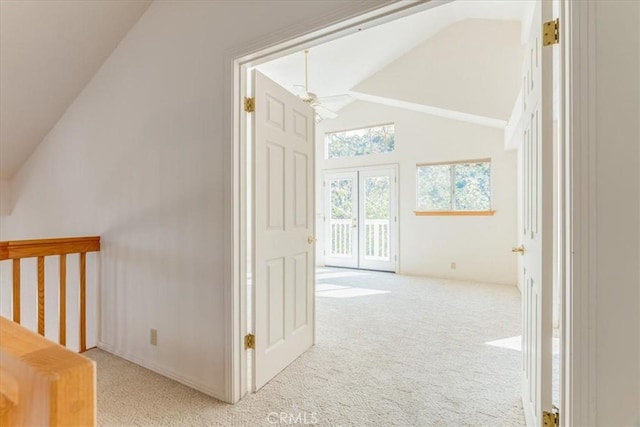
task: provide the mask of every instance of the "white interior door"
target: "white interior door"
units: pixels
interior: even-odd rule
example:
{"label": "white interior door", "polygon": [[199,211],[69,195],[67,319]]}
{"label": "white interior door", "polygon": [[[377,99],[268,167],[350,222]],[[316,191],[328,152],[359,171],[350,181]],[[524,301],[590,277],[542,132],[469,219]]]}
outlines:
{"label": "white interior door", "polygon": [[324,181],[325,197],[325,265],[330,266],[356,268],[396,272],[397,261],[396,246],[397,230],[396,167],[369,167],[358,170],[347,170],[326,173]]}
{"label": "white interior door", "polygon": [[253,360],[253,383],[256,391],[313,345],[314,337],[315,240],[314,235],[314,112],[311,107],[257,71],[253,71],[253,86],[256,109],[252,116],[254,174],[253,179],[253,216],[254,246],[253,285],[255,350]]}
{"label": "white interior door", "polygon": [[523,182],[523,217],[521,232],[521,243],[523,247],[521,276],[523,305],[523,383],[522,396],[527,426],[543,426],[543,412],[552,412],[552,374],[553,252],[553,227],[552,223],[553,205],[553,154],[553,107],[552,46],[543,47],[542,38],[543,22],[551,20],[551,0],[537,0],[535,5],[530,38],[526,49],[525,62],[523,69],[524,139],[521,147]]}
{"label": "white interior door", "polygon": [[358,173],[354,171],[325,174],[324,182],[325,192],[325,204],[326,208],[325,217],[325,265],[352,268],[358,268]]}

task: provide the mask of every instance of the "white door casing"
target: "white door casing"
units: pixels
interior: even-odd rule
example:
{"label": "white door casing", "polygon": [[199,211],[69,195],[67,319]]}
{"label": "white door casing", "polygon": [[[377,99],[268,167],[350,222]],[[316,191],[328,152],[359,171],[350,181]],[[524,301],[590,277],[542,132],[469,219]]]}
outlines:
{"label": "white door casing", "polygon": [[255,350],[253,360],[253,386],[256,391],[314,344],[315,241],[314,234],[314,111],[310,106],[257,71],[253,71],[253,86],[256,110],[252,115],[254,175],[253,184],[254,212],[253,216],[254,244],[253,286]]}
{"label": "white door casing", "polygon": [[523,142],[519,149],[523,167],[523,219],[520,233],[520,241],[524,248],[521,273],[522,297],[522,340],[523,372],[522,398],[527,426],[543,426],[543,411],[552,412],[552,370],[553,266],[553,101],[552,46],[542,46],[542,22],[551,20],[552,10],[551,0],[537,0],[535,7],[529,41],[526,48],[523,70]]}

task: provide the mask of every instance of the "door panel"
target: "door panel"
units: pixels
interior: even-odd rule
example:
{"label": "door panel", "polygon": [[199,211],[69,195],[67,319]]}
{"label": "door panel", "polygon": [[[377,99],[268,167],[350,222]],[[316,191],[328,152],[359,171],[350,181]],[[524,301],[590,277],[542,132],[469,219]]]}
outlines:
{"label": "door panel", "polygon": [[553,178],[552,157],[553,136],[552,132],[553,116],[552,47],[542,47],[542,23],[551,19],[551,1],[536,1],[531,35],[527,47],[523,69],[524,129],[521,150],[523,169],[523,224],[520,240],[524,248],[521,277],[523,305],[522,313],[523,317],[523,379],[522,396],[527,426],[543,426],[542,412],[552,410],[552,316],[553,302],[552,298],[553,236],[552,214],[553,210],[552,183]]}
{"label": "door panel", "polygon": [[326,244],[325,255],[325,264],[331,266],[354,268],[358,268],[358,232],[358,177],[357,172],[344,172],[340,173],[333,173],[325,175],[325,204],[327,208],[325,216],[325,240]]}
{"label": "door panel", "polygon": [[315,225],[313,216],[314,112],[308,105],[258,72],[253,71],[253,84],[255,99],[255,111],[252,115],[254,165],[253,184],[253,233],[254,247],[253,284],[255,350],[253,360],[254,391],[260,388],[313,344],[314,336],[314,273],[311,260],[315,259],[313,239]]}

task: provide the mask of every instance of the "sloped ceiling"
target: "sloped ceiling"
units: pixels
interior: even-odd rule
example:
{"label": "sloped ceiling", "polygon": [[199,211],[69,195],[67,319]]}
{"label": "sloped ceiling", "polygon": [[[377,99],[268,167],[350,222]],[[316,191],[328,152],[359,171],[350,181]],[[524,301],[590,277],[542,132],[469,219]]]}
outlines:
{"label": "sloped ceiling", "polygon": [[123,38],[151,4],[151,0],[101,1],[58,0],[54,1],[23,1],[1,0],[0,5],[0,179],[10,179],[46,135]]}
{"label": "sloped ceiling", "polygon": [[[457,117],[498,127],[504,126],[518,93],[518,79],[523,58],[521,47],[521,23],[528,22],[531,1],[457,0],[311,48],[309,55],[309,90],[323,98],[350,93],[352,97],[330,102],[325,105],[336,112],[356,98],[404,107],[408,106],[419,111],[439,113],[453,118]],[[293,93],[293,87],[304,83],[304,55],[298,52],[258,66],[257,69]],[[442,90],[458,92],[452,97],[434,93],[446,76],[452,76]],[[489,103],[478,107],[480,98]],[[456,80],[461,87],[453,87]],[[426,60],[422,54],[429,56]]]}
{"label": "sloped ceiling", "polygon": [[354,87],[353,91],[462,113],[506,121],[508,120],[520,88],[520,77],[524,51],[520,41],[520,23],[516,21],[476,20],[464,20],[451,25],[413,50]]}

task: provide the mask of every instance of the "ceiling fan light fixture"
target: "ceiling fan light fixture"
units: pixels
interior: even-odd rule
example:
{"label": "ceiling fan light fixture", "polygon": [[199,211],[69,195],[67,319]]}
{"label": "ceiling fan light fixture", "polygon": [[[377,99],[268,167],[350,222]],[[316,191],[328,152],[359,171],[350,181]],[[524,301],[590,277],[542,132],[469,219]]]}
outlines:
{"label": "ceiling fan light fixture", "polygon": [[308,60],[309,50],[304,50],[303,52],[305,56],[304,61],[304,86],[300,85],[294,85],[294,89],[297,95],[301,100],[315,109],[316,115],[316,123],[326,118],[334,118],[338,115],[322,105],[321,101],[316,94],[308,90]]}

